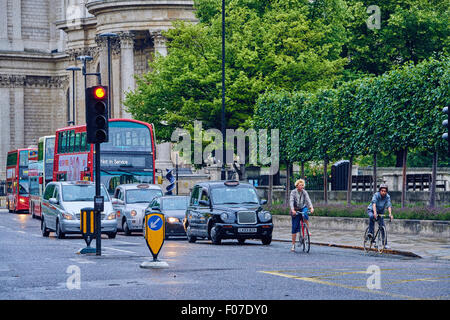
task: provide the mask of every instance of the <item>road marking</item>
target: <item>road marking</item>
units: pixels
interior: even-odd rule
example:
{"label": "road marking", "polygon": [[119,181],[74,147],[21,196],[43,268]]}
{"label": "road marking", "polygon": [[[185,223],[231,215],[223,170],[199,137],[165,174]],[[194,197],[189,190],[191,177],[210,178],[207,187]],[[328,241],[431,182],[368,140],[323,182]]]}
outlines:
{"label": "road marking", "polygon": [[108,247],[104,247],[104,248],[109,250],[113,250],[126,253],[137,254],[136,252],[125,250],[119,249]]}
{"label": "road marking", "polygon": [[[378,290],[371,290],[366,288],[335,283],[318,279],[319,278],[303,277],[297,276],[283,273],[279,271],[260,271],[258,272],[289,278],[309,282],[343,288],[361,291],[367,293],[371,293],[384,295],[392,297],[397,299],[420,300],[420,298],[416,298],[408,296],[397,294],[387,292]],[[346,274],[357,273],[367,273],[365,272],[358,271],[354,272],[349,272]]]}

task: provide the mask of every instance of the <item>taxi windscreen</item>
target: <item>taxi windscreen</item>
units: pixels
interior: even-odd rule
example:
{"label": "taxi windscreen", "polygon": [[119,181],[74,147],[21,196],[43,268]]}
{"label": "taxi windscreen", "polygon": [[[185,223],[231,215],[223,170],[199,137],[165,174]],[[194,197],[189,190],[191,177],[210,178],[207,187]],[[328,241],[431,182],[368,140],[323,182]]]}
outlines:
{"label": "taxi windscreen", "polygon": [[[80,201],[93,201],[95,194],[95,185],[62,185],[62,195],[63,201],[69,202]],[[105,202],[109,202],[109,196],[104,187],[105,186],[101,186],[101,196],[103,196]]]}

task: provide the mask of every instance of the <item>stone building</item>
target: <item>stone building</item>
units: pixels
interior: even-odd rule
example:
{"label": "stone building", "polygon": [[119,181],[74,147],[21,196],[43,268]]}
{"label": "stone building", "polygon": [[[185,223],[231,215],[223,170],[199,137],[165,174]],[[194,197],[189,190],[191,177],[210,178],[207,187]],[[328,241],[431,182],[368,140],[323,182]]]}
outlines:
{"label": "stone building", "polygon": [[[111,97],[113,118],[127,118],[132,116],[123,107],[124,94],[135,87],[134,75],[148,72],[148,61],[153,53],[167,54],[166,43],[160,31],[170,29],[174,20],[196,22],[192,0],[4,0],[0,0],[0,181],[5,179],[6,152],[13,149],[37,144],[37,140],[41,136],[54,134],[56,129],[67,125],[72,119],[77,124],[84,124],[84,78],[81,71],[66,71],[69,66],[83,67],[77,57],[87,55],[93,57],[92,61],[87,62],[87,73],[101,73],[102,84],[108,84],[108,58],[107,41],[98,34],[112,32],[119,36],[110,40],[111,58]],[[72,116],[72,82],[75,82],[75,120]],[[98,84],[98,78],[94,76],[87,76],[87,86]]]}

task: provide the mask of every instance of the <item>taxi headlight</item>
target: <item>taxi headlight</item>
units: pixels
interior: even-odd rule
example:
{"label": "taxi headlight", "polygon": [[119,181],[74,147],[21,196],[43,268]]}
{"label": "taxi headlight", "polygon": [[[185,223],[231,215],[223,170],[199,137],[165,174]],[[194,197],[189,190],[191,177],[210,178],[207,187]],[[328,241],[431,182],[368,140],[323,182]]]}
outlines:
{"label": "taxi headlight", "polygon": [[74,220],[74,216],[72,214],[68,213],[62,213],[62,215],[63,219],[70,220]]}
{"label": "taxi headlight", "polygon": [[107,220],[112,220],[116,219],[116,215],[115,212],[110,213],[107,217]]}
{"label": "taxi headlight", "polygon": [[272,215],[268,211],[264,211],[259,213],[258,214],[259,218],[261,222],[267,222],[271,220],[272,219]]}
{"label": "taxi headlight", "polygon": [[173,217],[168,217],[167,220],[168,223],[178,223],[180,222],[179,218]]}
{"label": "taxi headlight", "polygon": [[225,212],[220,215],[221,220],[226,223],[233,223],[234,221],[234,214],[229,213],[225,213]]}
{"label": "taxi headlight", "polygon": [[131,210],[130,214],[132,215],[130,216],[134,216],[133,217],[137,215],[137,211],[135,210]]}

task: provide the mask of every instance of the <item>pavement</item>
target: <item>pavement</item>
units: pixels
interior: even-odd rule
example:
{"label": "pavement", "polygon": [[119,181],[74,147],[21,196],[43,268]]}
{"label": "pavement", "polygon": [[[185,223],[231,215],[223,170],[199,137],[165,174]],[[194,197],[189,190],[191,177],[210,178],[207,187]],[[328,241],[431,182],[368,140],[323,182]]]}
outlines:
{"label": "pavement", "polygon": [[[393,254],[419,258],[446,260],[450,262],[450,239],[440,239],[415,235],[394,234],[390,234],[388,226],[388,245],[392,248],[382,254]],[[333,231],[314,228],[314,224],[310,223],[310,230],[311,234],[310,239],[311,245],[318,245],[338,247],[359,250],[363,250],[363,234],[359,231]],[[291,228],[284,226],[275,226],[273,233],[273,241],[291,241]]]}

